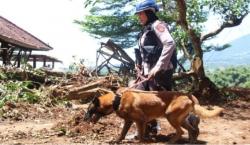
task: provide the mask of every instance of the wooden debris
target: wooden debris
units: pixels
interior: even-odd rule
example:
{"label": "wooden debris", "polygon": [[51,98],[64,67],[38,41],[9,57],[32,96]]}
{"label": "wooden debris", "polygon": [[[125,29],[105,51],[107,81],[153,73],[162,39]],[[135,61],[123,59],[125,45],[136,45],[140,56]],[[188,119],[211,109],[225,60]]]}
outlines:
{"label": "wooden debris", "polygon": [[68,92],[70,93],[64,97],[67,98],[69,100],[74,100],[83,99],[88,100],[96,96],[100,96],[110,92],[112,91],[106,89],[100,88],[94,88],[94,89],[83,91],[75,92],[77,91],[72,92]]}
{"label": "wooden debris", "polygon": [[[112,89],[114,84],[112,80],[111,82],[109,77],[104,77],[106,78],[99,78],[91,82],[84,84],[86,85],[79,86],[76,84],[74,85],[72,84],[64,86],[56,86],[56,87],[52,89],[52,93],[51,93],[53,97],[61,97],[65,98],[69,100],[79,100],[77,99],[91,100],[91,98],[105,94],[111,92],[110,89]],[[116,83],[115,85],[117,85]]]}
{"label": "wooden debris", "polygon": [[[45,69],[40,69],[36,70],[32,69],[30,70],[26,69],[24,70],[19,68],[5,67],[0,68],[0,73],[6,74],[6,80],[21,81],[30,81],[33,83],[38,84],[38,88],[43,85],[44,86],[49,87],[48,91],[51,98],[56,98],[72,100],[91,100],[93,97],[102,95],[110,92],[110,90],[114,89],[120,86],[119,81],[120,83],[120,78],[112,75],[103,77],[92,76],[90,72],[86,68],[83,64],[79,70],[79,71],[73,74],[68,74],[61,72],[57,72]],[[28,92],[33,93],[32,90],[27,89]],[[4,83],[4,80],[1,82]]]}

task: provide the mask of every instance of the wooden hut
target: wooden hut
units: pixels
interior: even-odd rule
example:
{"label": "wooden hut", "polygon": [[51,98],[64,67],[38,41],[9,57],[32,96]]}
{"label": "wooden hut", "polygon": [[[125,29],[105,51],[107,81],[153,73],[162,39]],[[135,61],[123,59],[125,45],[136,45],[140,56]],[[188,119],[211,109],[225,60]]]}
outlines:
{"label": "wooden hut", "polygon": [[51,57],[43,55],[32,55],[32,51],[48,51],[53,49],[53,48],[36,37],[8,20],[1,16],[0,17],[0,58],[2,61],[4,66],[5,65],[10,65],[20,67],[21,61],[22,59],[26,59],[28,61],[33,61],[33,67],[36,67],[36,61],[41,61],[45,63],[43,64],[46,64],[46,60],[52,61],[54,66],[54,62],[62,62],[54,58],[52,59]]}

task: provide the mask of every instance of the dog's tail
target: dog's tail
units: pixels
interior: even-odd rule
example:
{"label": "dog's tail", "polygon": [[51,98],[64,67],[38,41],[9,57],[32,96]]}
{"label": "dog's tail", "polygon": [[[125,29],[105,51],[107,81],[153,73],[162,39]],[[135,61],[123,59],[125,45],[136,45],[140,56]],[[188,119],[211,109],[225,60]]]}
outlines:
{"label": "dog's tail", "polygon": [[222,113],[224,109],[220,107],[216,106],[214,106],[212,110],[209,110],[204,107],[199,105],[200,104],[195,104],[194,109],[194,113],[202,117],[214,117],[220,115]]}

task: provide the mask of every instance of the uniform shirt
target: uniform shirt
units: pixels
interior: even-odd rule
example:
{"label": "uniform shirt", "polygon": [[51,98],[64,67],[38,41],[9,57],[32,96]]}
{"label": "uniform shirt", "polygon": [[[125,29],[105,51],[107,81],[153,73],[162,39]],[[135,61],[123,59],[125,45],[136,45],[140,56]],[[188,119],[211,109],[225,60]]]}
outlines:
{"label": "uniform shirt", "polygon": [[[157,62],[153,67],[154,68],[150,68],[149,64],[142,62],[142,64],[144,71],[144,75],[146,75],[148,74],[150,70],[154,69],[158,71],[163,70],[168,70],[173,68],[173,66],[171,62],[171,58],[173,53],[175,49],[175,43],[168,29],[168,27],[166,23],[162,21],[157,20],[152,24],[152,28],[156,35],[159,39],[162,44],[163,48],[160,56]],[[142,36],[139,43],[142,44],[144,44],[144,42],[146,35],[148,32],[146,30]],[[144,47],[143,45],[141,46]],[[143,59],[143,56],[142,57]]]}

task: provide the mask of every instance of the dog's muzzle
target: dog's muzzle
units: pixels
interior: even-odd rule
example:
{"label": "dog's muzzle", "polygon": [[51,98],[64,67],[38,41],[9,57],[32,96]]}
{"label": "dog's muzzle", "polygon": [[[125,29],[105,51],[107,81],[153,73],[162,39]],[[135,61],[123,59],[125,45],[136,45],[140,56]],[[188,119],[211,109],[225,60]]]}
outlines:
{"label": "dog's muzzle", "polygon": [[84,116],[84,121],[89,121],[93,115],[94,114],[90,114],[88,111]]}
{"label": "dog's muzzle", "polygon": [[97,112],[87,112],[84,117],[84,121],[95,123],[102,117],[106,115],[105,114]]}

